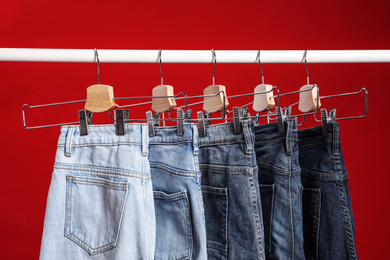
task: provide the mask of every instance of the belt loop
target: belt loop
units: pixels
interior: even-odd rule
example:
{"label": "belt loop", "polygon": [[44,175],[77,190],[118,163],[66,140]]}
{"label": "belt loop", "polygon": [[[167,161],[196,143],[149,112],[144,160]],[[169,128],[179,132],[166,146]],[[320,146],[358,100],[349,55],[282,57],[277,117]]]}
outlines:
{"label": "belt loop", "polygon": [[243,133],[245,141],[245,153],[248,154],[252,154],[254,150],[254,126],[252,121],[242,121],[241,123],[242,125]]}
{"label": "belt loop", "polygon": [[293,121],[288,119],[286,123],[287,123],[286,138],[286,155],[291,155],[292,153],[292,135]]}
{"label": "belt loop", "polygon": [[332,129],[333,127],[332,136],[332,143],[333,153],[334,155],[339,154],[339,133],[338,124],[336,123],[332,123]]}
{"label": "belt loop", "polygon": [[75,129],[75,127],[73,126],[69,126],[66,137],[65,148],[65,156],[70,157],[71,157],[72,153],[72,142]]}
{"label": "belt loop", "polygon": [[197,128],[196,124],[191,124],[192,130],[192,135],[193,153],[195,154],[199,154],[199,147],[198,145],[199,137],[198,126]]}
{"label": "belt loop", "polygon": [[143,156],[147,156],[148,155],[149,137],[148,130],[148,126],[146,124],[142,124],[141,126],[142,144],[142,154]]}

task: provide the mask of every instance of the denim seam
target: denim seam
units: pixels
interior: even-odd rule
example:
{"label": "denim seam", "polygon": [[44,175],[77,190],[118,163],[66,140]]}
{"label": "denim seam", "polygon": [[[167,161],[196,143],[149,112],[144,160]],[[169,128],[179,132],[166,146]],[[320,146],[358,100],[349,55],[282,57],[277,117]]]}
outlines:
{"label": "denim seam", "polygon": [[272,239],[273,221],[274,211],[275,195],[275,191],[276,187],[275,184],[272,184],[272,195],[271,208],[270,225],[269,242],[269,248],[267,254],[271,252],[272,250]]}
{"label": "denim seam", "polygon": [[[262,138],[258,136],[260,135],[256,135],[255,141],[255,147],[256,145],[267,144],[274,143],[284,141],[285,137],[283,136],[278,137],[273,139],[261,139]],[[260,139],[259,140],[256,140],[256,139]]]}
{"label": "denim seam", "polygon": [[250,188],[250,196],[253,209],[254,220],[254,224],[256,228],[257,229],[255,233],[257,237],[258,242],[257,245],[257,249],[259,252],[258,256],[260,260],[264,260],[263,255],[264,255],[263,248],[264,250],[263,243],[262,234],[261,223],[259,215],[259,209],[260,205],[258,205],[257,200],[256,192],[255,183],[253,179],[253,176],[248,176],[247,181],[248,179],[248,184]]}
{"label": "denim seam", "polygon": [[199,170],[199,172],[188,170],[189,171],[183,170],[179,170],[168,166],[164,164],[158,163],[150,162],[150,167],[152,168],[156,168],[167,171],[170,175],[171,174],[183,177],[195,177],[197,178],[201,174]]}
{"label": "denim seam", "polygon": [[357,259],[356,256],[356,250],[354,241],[353,236],[353,231],[351,226],[351,222],[348,210],[348,208],[345,195],[345,190],[341,180],[336,183],[339,188],[339,194],[340,202],[342,210],[344,227],[346,233],[348,246],[349,256],[350,259]]}
{"label": "denim seam", "polygon": [[130,171],[115,169],[105,168],[101,167],[87,166],[78,165],[74,165],[55,163],[54,168],[54,169],[63,170],[79,171],[86,172],[100,173],[102,174],[117,175],[127,177],[132,177],[140,179],[147,180],[151,178],[149,173],[141,173]]}
{"label": "denim seam", "polygon": [[301,169],[296,169],[292,170],[276,167],[267,163],[261,162],[262,161],[257,161],[257,163],[259,167],[259,173],[261,173],[261,168],[267,169],[268,170],[272,170],[274,174],[285,175],[283,176],[288,176],[292,177],[293,176],[300,175],[301,171]]}
{"label": "denim seam", "polygon": [[192,141],[186,140],[183,140],[179,141],[174,141],[160,142],[160,141],[158,142],[150,141],[150,145],[179,145],[189,143],[193,142]]}
{"label": "denim seam", "polygon": [[[149,228],[148,221],[144,221],[144,223],[146,242],[147,249],[149,249]],[[147,191],[146,190],[147,182],[142,182],[143,200],[143,201],[147,201],[146,195]],[[143,203],[143,212],[146,216],[146,212],[148,212],[146,208],[146,203]],[[149,250],[146,250],[147,258],[149,260],[153,259],[152,258],[152,256],[149,256]]]}
{"label": "denim seam", "polygon": [[216,165],[202,164],[200,164],[200,169],[202,170],[206,170],[204,169],[210,170],[216,173],[235,174],[247,174],[252,175],[258,173],[258,171],[257,167],[251,167],[243,166],[241,167],[245,169],[235,170],[231,170],[230,167],[232,166],[219,166],[215,167]]}
{"label": "denim seam", "polygon": [[189,210],[187,211],[188,217],[187,221],[188,235],[189,243],[190,248],[188,249],[189,251],[189,255],[187,256],[182,257],[181,259],[192,259],[192,257],[194,249],[194,242],[195,238],[194,238],[193,234],[192,217],[191,219],[192,213],[191,211],[189,198],[190,197],[186,196],[185,200],[187,204],[187,207],[185,207]]}
{"label": "denim seam", "polygon": [[316,214],[318,211],[318,220],[316,222],[316,259],[319,259],[319,239],[321,215],[321,209],[322,205],[321,200],[321,192],[320,188],[316,188],[315,192],[319,194],[319,202],[316,206]]}
{"label": "denim seam", "polygon": [[316,143],[312,143],[308,144],[299,145],[299,148],[303,148],[313,146],[321,145],[329,143],[332,143],[332,141],[328,140],[324,140],[326,141]]}
{"label": "denim seam", "polygon": [[[72,147],[80,147],[97,146],[101,146],[99,145],[106,146],[110,146],[127,145],[134,145],[141,146],[142,144],[143,143],[135,142],[120,142],[102,143],[91,143],[85,142],[87,143],[77,144],[72,143]],[[66,144],[58,144],[58,147],[62,147],[66,146]]]}
{"label": "denim seam", "polygon": [[[295,241],[294,232],[295,234],[294,227],[294,221],[292,205],[291,182],[291,178],[288,178],[287,182],[288,184],[288,195],[287,193],[289,208],[290,220],[289,224],[290,226],[291,244],[291,259],[294,260],[295,258],[295,249],[294,251],[295,245]],[[288,159],[288,164],[290,167],[291,170],[292,159],[291,161],[291,156],[289,156]],[[292,150],[290,150],[290,154],[291,154]]]}
{"label": "denim seam", "polygon": [[199,141],[198,145],[199,147],[210,146],[224,145],[228,144],[245,143],[245,140],[243,140],[239,139],[239,140],[230,141],[220,142],[205,142]]}
{"label": "denim seam", "polygon": [[318,180],[326,180],[331,181],[344,180],[348,179],[348,172],[341,173],[337,173],[331,172],[332,173],[319,172],[310,170],[303,168],[301,168],[301,174],[307,176],[311,177]]}

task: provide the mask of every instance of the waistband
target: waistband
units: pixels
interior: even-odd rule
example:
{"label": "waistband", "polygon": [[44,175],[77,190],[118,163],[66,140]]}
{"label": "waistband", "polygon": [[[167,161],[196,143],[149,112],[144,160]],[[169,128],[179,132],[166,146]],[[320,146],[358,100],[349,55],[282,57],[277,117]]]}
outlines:
{"label": "waistband", "polygon": [[252,121],[241,121],[242,130],[242,134],[236,134],[234,130],[234,123],[232,122],[206,126],[206,136],[202,137],[199,137],[199,147],[206,146],[224,145],[238,143],[244,143],[246,146],[245,152],[249,154],[253,152],[254,148],[254,137],[253,130],[254,126]]}
{"label": "waistband", "polygon": [[338,152],[340,148],[339,147],[339,125],[336,121],[335,123],[331,123],[327,124],[328,129],[328,133],[327,135],[323,135],[323,131],[322,126],[319,126],[311,128],[300,130],[298,132],[299,140],[298,145],[299,143],[299,147],[311,146],[324,143],[327,142],[332,144],[333,152]]}
{"label": "waistband", "polygon": [[142,146],[142,154],[146,156],[148,153],[148,148],[149,140],[147,124],[127,124],[124,126],[125,134],[120,136],[116,135],[116,130],[115,125],[92,125],[88,126],[88,135],[80,136],[80,127],[77,125],[61,126],[61,133],[58,142],[58,146],[65,146],[65,156],[72,156],[72,148],[77,147],[107,145],[137,145]]}
{"label": "waistband", "polygon": [[159,144],[180,143],[193,142],[195,137],[196,139],[197,137],[197,128],[196,124],[185,124],[183,125],[184,135],[182,136],[177,135],[177,126],[165,127],[155,127],[155,135],[151,137],[150,138],[150,144]]}
{"label": "waistband", "polygon": [[285,142],[286,154],[290,155],[297,149],[296,145],[298,140],[298,135],[297,124],[295,119],[287,119],[284,125],[285,130],[284,133],[279,133],[278,123],[273,123],[262,125],[257,126],[254,128],[255,138],[255,146],[257,147],[267,145],[279,140]]}
{"label": "waistband", "polygon": [[64,126],[61,127],[61,133],[58,141],[58,145],[61,146],[66,145],[67,142],[71,141],[72,145],[76,146],[108,144],[117,144],[121,143],[126,144],[142,144],[142,134],[143,130],[147,130],[147,124],[125,124],[125,134],[121,136],[116,135],[116,130],[115,125],[88,125],[88,135],[80,136],[80,129],[78,125],[74,125]]}
{"label": "waistband", "polygon": [[[275,140],[279,139],[283,139],[287,136],[286,135],[285,133],[280,133],[279,131],[278,124],[276,123],[268,123],[270,124],[259,125],[254,127],[255,139],[256,142],[267,141]],[[297,133],[297,125],[295,120],[293,119],[287,119],[286,121],[285,132],[288,132]]]}

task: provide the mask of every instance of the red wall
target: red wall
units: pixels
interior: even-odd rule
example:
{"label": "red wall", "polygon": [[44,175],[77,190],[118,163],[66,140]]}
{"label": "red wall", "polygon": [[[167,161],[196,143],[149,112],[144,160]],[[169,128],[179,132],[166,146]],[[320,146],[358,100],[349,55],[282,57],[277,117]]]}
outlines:
{"label": "red wall", "polygon": [[[0,47],[118,49],[183,49],[250,50],[357,49],[390,49],[390,2],[385,0],[363,1],[257,1],[143,1],[73,1],[20,1],[2,1],[0,9]],[[47,195],[50,182],[59,128],[28,130],[23,129],[21,108],[24,103],[35,104],[84,99],[87,86],[97,83],[96,64],[0,62],[1,104],[0,166],[1,170],[0,193],[0,259],[38,259]],[[390,93],[389,77],[390,64],[309,64],[310,82],[319,84],[321,96],[360,90],[363,86],[369,90],[369,113],[365,119],[341,121],[342,146],[350,179],[350,189],[356,222],[356,243],[360,259],[384,259],[388,257],[388,234],[390,230],[388,184],[390,180],[387,162],[390,146],[387,100]],[[101,64],[101,82],[114,86],[115,97],[150,95],[153,87],[160,84],[159,64]],[[204,88],[211,84],[213,64],[164,64],[164,83],[173,85],[176,93],[183,91],[190,95],[201,95]],[[250,93],[261,80],[259,67],[255,64],[219,64],[216,70],[216,83],[226,85],[228,95]],[[263,64],[266,82],[278,86],[282,93],[297,90],[307,82],[304,64]],[[77,120],[77,111],[83,105],[55,109],[29,110],[28,124],[58,123]],[[364,96],[323,100],[323,107],[330,109],[337,106],[340,117],[364,113]],[[132,117],[143,117],[149,106],[132,111]],[[230,99],[231,105],[243,105],[248,100]],[[282,106],[299,97],[282,100]]]}

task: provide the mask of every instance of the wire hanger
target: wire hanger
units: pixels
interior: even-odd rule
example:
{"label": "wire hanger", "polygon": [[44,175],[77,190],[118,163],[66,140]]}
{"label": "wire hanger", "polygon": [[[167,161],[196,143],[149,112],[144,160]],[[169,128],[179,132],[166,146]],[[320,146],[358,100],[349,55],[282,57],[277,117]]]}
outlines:
{"label": "wire hanger", "polygon": [[[211,85],[204,89],[204,97],[205,95],[203,106],[203,110],[210,113],[225,110],[229,105],[229,104],[226,93],[226,87],[223,85],[215,85],[215,73],[217,61],[216,56],[214,49],[212,49],[212,61],[214,64],[214,68],[212,76],[212,85]],[[223,91],[225,95],[224,94],[224,98],[222,94],[215,96],[208,96],[218,93],[222,93],[219,91]]]}
{"label": "wire hanger", "polygon": [[325,96],[321,96],[320,98],[322,99],[345,96],[356,95],[364,92],[365,96],[365,113],[362,115],[343,117],[336,117],[336,108],[331,109],[328,116],[327,110],[324,108],[320,109],[321,115],[321,119],[317,119],[317,117],[315,113],[314,115],[315,119],[317,122],[321,122],[324,136],[325,135],[327,135],[328,131],[328,124],[337,121],[341,120],[358,119],[366,117],[366,116],[368,112],[368,91],[364,87],[359,90],[360,91],[354,92],[337,94]]}
{"label": "wire hanger", "polygon": [[[92,124],[92,119],[94,112],[83,110],[79,110],[79,121],[58,123],[59,124],[53,124],[30,126],[27,125],[26,112],[25,114],[26,107],[31,109],[47,107],[58,106],[85,102],[86,104],[87,99],[83,100],[79,100],[64,102],[50,103],[38,105],[23,104],[22,109],[23,124],[25,129],[36,129],[43,128],[60,126],[65,125],[74,125],[79,124],[83,125],[81,130],[86,136],[87,132],[87,128],[89,124]],[[130,121],[130,111],[123,108],[133,107],[146,104],[151,104],[152,101],[140,103],[120,106],[116,104],[117,109],[115,109],[115,119],[113,119],[108,111],[107,112],[112,120],[116,123],[118,129],[124,129],[121,126]],[[161,121],[168,120],[175,121],[179,121],[185,119],[187,114],[187,96],[183,91],[174,96],[161,96],[155,97],[151,96],[129,97],[124,97],[112,98],[115,104],[115,100],[137,100],[144,99],[175,98],[181,96],[185,96],[179,99],[184,99],[185,105],[181,108],[184,108],[184,115],[178,118],[160,119]],[[98,86],[100,83],[100,64],[97,51],[95,48],[94,56],[97,61],[98,67]],[[137,122],[154,121],[156,119],[147,119],[143,118],[141,119],[131,119],[131,121]],[[123,131],[119,131],[120,134]]]}
{"label": "wire hanger", "polygon": [[274,108],[275,106],[275,102],[273,96],[273,91],[270,91],[273,89],[272,85],[268,84],[264,84],[264,76],[263,69],[262,69],[260,57],[261,49],[257,52],[257,56],[256,61],[258,61],[260,67],[262,78],[262,83],[255,87],[254,92],[255,93],[263,92],[266,94],[254,95],[253,110],[258,111],[256,112],[268,111]]}
{"label": "wire hanger", "polygon": [[[160,64],[161,84],[152,89],[153,97],[162,96],[174,96],[173,86],[169,85],[163,85],[163,80],[162,57],[161,59],[162,50],[160,48],[158,56],[158,60]],[[176,103],[174,98],[170,97],[166,97],[168,98],[159,98],[153,99],[152,103],[152,107],[153,111],[160,113],[166,112],[170,111],[176,107]]]}
{"label": "wire hanger", "polygon": [[321,105],[317,91],[317,85],[310,85],[309,80],[309,73],[307,63],[307,53],[308,49],[306,49],[304,53],[304,57],[303,58],[305,63],[307,78],[307,84],[301,87],[300,90],[309,90],[307,91],[301,91],[299,94],[299,104],[298,108],[300,111],[305,113],[310,112],[317,111],[318,109]]}
{"label": "wire hanger", "polygon": [[108,111],[116,107],[116,103],[115,103],[113,91],[113,87],[108,85],[100,84],[100,63],[97,49],[95,48],[94,52],[98,67],[98,84],[93,85],[87,88],[87,97],[85,105],[85,109],[92,112],[103,112]]}

